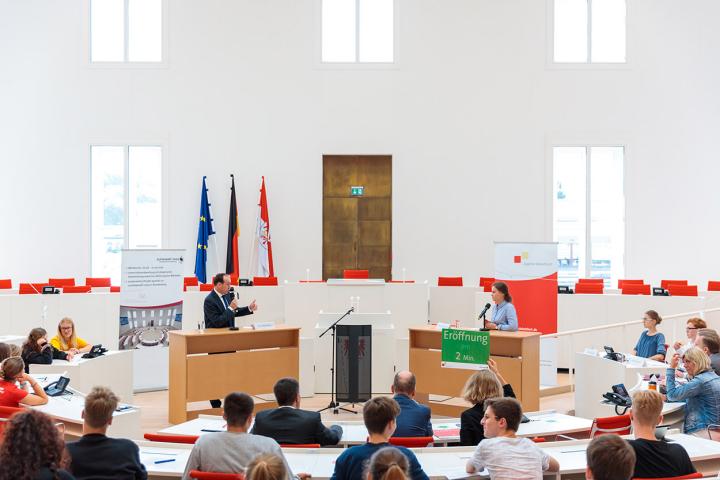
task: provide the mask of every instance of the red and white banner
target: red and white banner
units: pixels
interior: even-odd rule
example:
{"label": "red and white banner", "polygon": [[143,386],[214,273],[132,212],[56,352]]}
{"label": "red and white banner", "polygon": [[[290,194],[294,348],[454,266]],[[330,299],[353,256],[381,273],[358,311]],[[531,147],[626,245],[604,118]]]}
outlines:
{"label": "red and white banner", "polygon": [[256,254],[257,256],[257,276],[262,277],[275,277],[272,253],[272,247],[270,233],[269,214],[265,184],[263,175],[260,193],[259,208],[257,221],[255,242],[257,246]]}
{"label": "red and white banner", "polygon": [[516,309],[520,328],[536,331],[546,334],[557,333],[557,243],[495,242],[495,275],[496,281],[501,281],[506,283]]}

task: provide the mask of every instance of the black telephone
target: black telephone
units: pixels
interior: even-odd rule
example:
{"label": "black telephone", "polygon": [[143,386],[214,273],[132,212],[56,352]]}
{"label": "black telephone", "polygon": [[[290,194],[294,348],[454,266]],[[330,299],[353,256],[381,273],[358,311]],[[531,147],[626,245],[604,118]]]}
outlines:
{"label": "black telephone", "polygon": [[612,392],[603,393],[603,397],[611,403],[618,406],[627,407],[631,406],[632,401],[624,385],[624,384],[612,385]]}
{"label": "black telephone", "polygon": [[622,362],[624,359],[623,353],[615,352],[613,348],[609,346],[604,346],[604,351],[605,349],[606,354],[604,358],[612,360],[618,362]]}
{"label": "black telephone", "polygon": [[82,358],[86,358],[90,359],[95,358],[102,355],[107,352],[107,349],[103,348],[101,344],[97,344],[92,346],[91,350],[83,355]]}
{"label": "black telephone", "polygon": [[44,388],[45,392],[50,396],[57,396],[62,395],[65,391],[70,381],[68,377],[61,376],[58,381],[53,382]]}

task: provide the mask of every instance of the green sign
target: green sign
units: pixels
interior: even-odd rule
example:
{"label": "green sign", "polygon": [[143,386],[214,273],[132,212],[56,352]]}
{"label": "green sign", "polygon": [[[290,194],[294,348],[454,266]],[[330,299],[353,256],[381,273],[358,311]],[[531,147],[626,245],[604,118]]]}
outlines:
{"label": "green sign", "polygon": [[351,186],[351,196],[363,196],[364,190],[364,186]]}
{"label": "green sign", "polygon": [[486,331],[451,329],[443,329],[441,335],[441,358],[443,367],[452,368],[481,369],[486,365],[489,358],[490,342],[490,333]]}

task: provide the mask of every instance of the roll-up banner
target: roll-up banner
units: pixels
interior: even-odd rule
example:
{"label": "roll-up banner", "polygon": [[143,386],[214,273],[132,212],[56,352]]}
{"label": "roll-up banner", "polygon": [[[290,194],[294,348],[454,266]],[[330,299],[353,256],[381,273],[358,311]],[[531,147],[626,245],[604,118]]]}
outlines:
{"label": "roll-up banner", "polygon": [[168,359],[169,331],[182,329],[182,306],[184,250],[153,249],[149,250],[123,249],[122,254],[119,324],[119,350],[134,350],[134,391],[165,389],[168,384]]}
{"label": "roll-up banner", "polygon": [[[507,283],[518,317],[519,329],[536,331],[544,334],[557,333],[557,243],[511,242],[495,242],[495,279]],[[541,339],[541,361],[540,384],[545,385],[555,385],[557,380],[556,339]]]}

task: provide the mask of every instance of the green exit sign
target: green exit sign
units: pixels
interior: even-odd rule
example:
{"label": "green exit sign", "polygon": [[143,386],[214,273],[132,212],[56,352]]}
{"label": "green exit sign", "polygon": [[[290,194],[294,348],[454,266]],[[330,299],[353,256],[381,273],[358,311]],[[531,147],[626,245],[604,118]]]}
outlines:
{"label": "green exit sign", "polygon": [[364,186],[351,186],[351,196],[362,196],[364,191]]}

